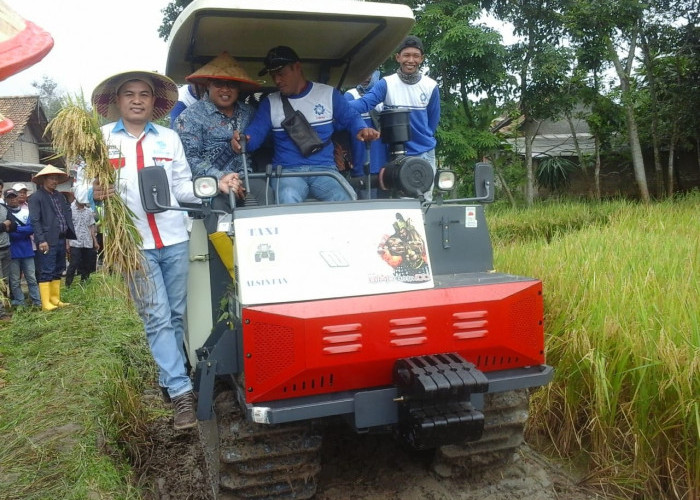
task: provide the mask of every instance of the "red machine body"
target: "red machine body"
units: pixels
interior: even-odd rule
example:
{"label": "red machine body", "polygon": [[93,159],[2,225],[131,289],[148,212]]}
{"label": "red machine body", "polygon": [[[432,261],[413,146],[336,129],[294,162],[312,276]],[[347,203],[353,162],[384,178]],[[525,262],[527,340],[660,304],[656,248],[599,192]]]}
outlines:
{"label": "red machine body", "polygon": [[397,359],[428,354],[457,352],[483,372],[544,364],[544,348],[542,285],[537,279],[502,283],[423,290],[375,296],[367,296],[247,307],[242,311],[244,371],[247,403],[254,403],[358,389],[392,385],[392,369]]}

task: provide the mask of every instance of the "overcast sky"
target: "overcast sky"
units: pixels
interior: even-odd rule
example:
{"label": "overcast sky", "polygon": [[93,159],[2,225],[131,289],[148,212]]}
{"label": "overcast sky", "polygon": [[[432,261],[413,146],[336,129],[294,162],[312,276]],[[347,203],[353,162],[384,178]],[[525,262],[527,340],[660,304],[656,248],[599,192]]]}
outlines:
{"label": "overcast sky", "polygon": [[96,85],[109,76],[126,70],[147,70],[164,72],[168,44],[156,35],[164,14],[160,12],[169,2],[165,0],[4,0],[8,5],[24,18],[32,22],[51,34],[54,40],[54,48],[40,62],[0,82],[0,96],[28,95],[37,93],[31,85],[32,81],[41,81],[44,75],[58,83],[61,91],[75,94],[82,89],[88,99]]}

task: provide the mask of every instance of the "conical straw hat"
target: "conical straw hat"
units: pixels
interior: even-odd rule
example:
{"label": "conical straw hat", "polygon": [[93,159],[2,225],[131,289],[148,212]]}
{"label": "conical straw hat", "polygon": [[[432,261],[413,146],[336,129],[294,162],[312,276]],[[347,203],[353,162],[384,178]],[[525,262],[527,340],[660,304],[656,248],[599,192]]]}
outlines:
{"label": "conical straw hat", "polygon": [[66,172],[58,168],[51,165],[47,165],[32,178],[32,181],[37,184],[41,184],[45,179],[41,178],[49,175],[58,175],[62,176],[61,181],[60,179],[59,184],[64,182],[68,180],[69,176]]}
{"label": "conical straw hat", "polygon": [[155,98],[152,120],[157,120],[167,115],[178,100],[178,87],[169,77],[154,72],[142,71],[129,71],[111,76],[97,85],[93,92],[91,100],[93,105],[99,114],[109,120],[115,121],[121,117],[117,104],[117,90],[125,83],[131,80],[139,80],[145,82],[152,88]]}
{"label": "conical straw hat", "polygon": [[187,77],[186,80],[193,83],[206,86],[210,79],[226,80],[239,82],[242,91],[254,91],[261,87],[259,83],[251,79],[250,77],[235,59],[226,52],[224,52]]}

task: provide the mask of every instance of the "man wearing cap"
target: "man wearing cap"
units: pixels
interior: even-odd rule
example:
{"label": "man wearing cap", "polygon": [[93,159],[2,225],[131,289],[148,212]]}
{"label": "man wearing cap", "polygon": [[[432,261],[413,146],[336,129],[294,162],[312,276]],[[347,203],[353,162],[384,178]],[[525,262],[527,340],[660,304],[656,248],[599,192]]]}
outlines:
{"label": "man wearing cap", "polygon": [[[253,120],[244,132],[248,140],[248,151],[254,151],[260,147],[271,131],[274,149],[272,164],[282,166],[284,172],[337,172],[334,157],[334,149],[331,136],[335,130],[347,130],[361,141],[371,141],[379,137],[379,133],[365,124],[359,114],[351,109],[348,103],[338,90],[330,86],[306,80],[299,57],[292,48],[278,45],[268,52],[260,76],[269,73],[279,91],[268,96],[261,102]],[[350,196],[336,180],[327,176],[289,177],[272,180],[279,183],[279,203],[298,203],[310,196],[320,200],[329,201],[349,200]],[[301,112],[318,136],[322,145],[319,150],[305,156],[282,125],[287,115],[284,102],[286,98],[293,111]],[[239,131],[235,131],[233,144],[235,152],[240,152]]]}
{"label": "man wearing cap", "polygon": [[[188,244],[189,237],[182,211],[166,211],[155,214],[146,213],[141,203],[137,170],[154,164],[165,169],[168,175],[171,203],[200,203],[193,193],[192,175],[179,136],[172,130],[151,122],[167,115],[178,98],[177,87],[172,80],[160,74],[142,71],[131,71],[112,76],[99,84],[92,94],[92,103],[98,113],[112,121],[101,128],[107,146],[110,162],[119,172],[116,186],[93,186],[93,199],[100,201],[117,191],[133,213],[133,221],[142,238],[143,271],[129,285],[140,316],[143,321],[146,335],[152,355],[159,368],[159,382],[165,397],[172,401],[174,410],[174,426],[176,430],[196,427],[195,402],[191,381],[185,369],[186,360],[183,348],[185,308],[189,259]],[[219,189],[226,194],[229,189],[239,190],[241,184],[232,173],[219,179]]]}
{"label": "man wearing cap", "polygon": [[10,244],[11,260],[9,276],[12,306],[23,306],[25,302],[25,296],[21,286],[21,276],[24,275],[31,301],[34,306],[42,306],[39,289],[36,277],[35,262],[35,248],[32,240],[33,228],[29,219],[29,209],[24,210],[20,204],[21,196],[14,188],[23,186],[27,190],[25,185],[17,182],[12,189],[5,190],[5,198],[9,213],[9,217],[16,225],[16,230],[10,234]]}
{"label": "man wearing cap", "polygon": [[75,234],[69,205],[64,195],[57,190],[58,185],[68,180],[69,176],[63,171],[51,165],[48,165],[33,177],[32,181],[37,185],[37,191],[30,197],[29,210],[31,224],[34,231],[34,240],[38,251],[37,256],[38,269],[37,277],[43,310],[50,311],[69,304],[60,301],[60,286],[62,275],[66,268],[67,239],[75,238]]}
{"label": "man wearing cap", "polygon": [[20,182],[21,183],[15,183],[12,185],[12,189],[17,192],[18,196],[17,203],[24,214],[26,212],[28,218],[28,205],[27,201],[28,195],[28,188],[25,184]]}
{"label": "man wearing cap", "polygon": [[[411,110],[410,119],[411,139],[405,143],[406,156],[421,157],[430,163],[436,173],[435,149],[437,142],[435,137],[440,117],[440,98],[437,83],[429,77],[420,73],[420,67],[424,60],[423,45],[419,37],[408,35],[397,48],[395,58],[399,65],[396,73],[383,78],[366,94],[350,103],[351,107],[361,113],[366,113],[383,101],[385,109],[400,108],[407,108]],[[425,200],[432,201],[432,188],[425,193]]]}
{"label": "man wearing cap", "polygon": [[[218,179],[229,173],[236,173],[238,178],[243,179],[244,167],[244,160],[249,169],[252,164],[250,154],[242,155],[234,153],[232,141],[233,131],[245,129],[251,121],[255,112],[251,105],[241,101],[241,93],[252,92],[259,88],[259,84],[250,78],[245,71],[233,57],[224,52],[186,78],[190,82],[206,88],[206,93],[202,98],[185,109],[176,120],[174,128],[180,136],[188,162],[194,176],[210,175]],[[249,179],[251,194],[260,205],[273,199],[271,192],[266,193],[266,183],[261,179]],[[244,204],[242,191],[240,203]]]}

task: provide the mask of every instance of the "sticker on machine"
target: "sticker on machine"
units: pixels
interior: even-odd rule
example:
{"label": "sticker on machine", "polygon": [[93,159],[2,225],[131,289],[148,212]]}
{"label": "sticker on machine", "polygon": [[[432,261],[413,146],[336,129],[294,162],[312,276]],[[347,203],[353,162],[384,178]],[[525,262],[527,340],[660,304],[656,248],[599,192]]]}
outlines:
{"label": "sticker on machine", "polygon": [[362,209],[332,212],[277,214],[273,217],[256,217],[242,218],[235,221],[236,241],[235,248],[241,304],[275,303],[389,293],[434,287],[422,212],[419,205],[395,204],[378,204],[378,208],[356,205]]}
{"label": "sticker on machine", "polygon": [[478,226],[477,219],[477,211],[476,207],[472,206],[465,206],[465,227],[470,228],[475,228]]}

